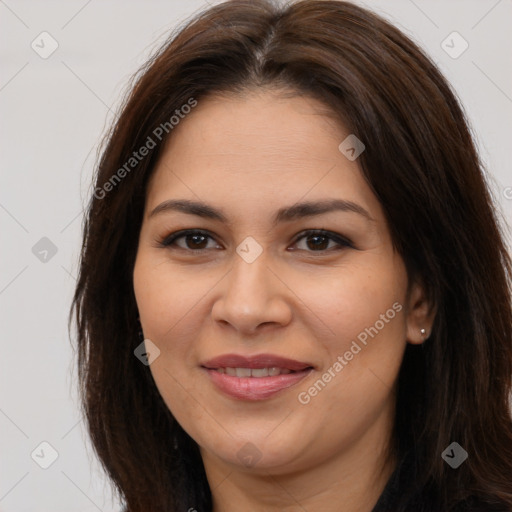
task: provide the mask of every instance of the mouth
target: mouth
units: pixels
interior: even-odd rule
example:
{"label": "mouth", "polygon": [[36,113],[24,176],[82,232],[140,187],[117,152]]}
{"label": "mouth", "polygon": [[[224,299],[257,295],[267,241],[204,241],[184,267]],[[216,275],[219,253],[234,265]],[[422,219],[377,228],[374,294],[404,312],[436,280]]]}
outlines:
{"label": "mouth", "polygon": [[283,374],[295,373],[295,371],[285,368],[274,367],[256,368],[244,368],[220,367],[215,369],[212,368],[212,370],[216,370],[218,373],[233,376],[245,378],[251,377],[256,378],[269,377],[267,376],[274,377]]}
{"label": "mouth", "polygon": [[298,361],[269,354],[262,354],[250,357],[233,354],[228,354],[205,362],[200,366],[209,374],[211,381],[219,391],[233,398],[240,400],[263,400],[271,397],[283,390],[295,385],[307,376],[314,368],[312,364]]}

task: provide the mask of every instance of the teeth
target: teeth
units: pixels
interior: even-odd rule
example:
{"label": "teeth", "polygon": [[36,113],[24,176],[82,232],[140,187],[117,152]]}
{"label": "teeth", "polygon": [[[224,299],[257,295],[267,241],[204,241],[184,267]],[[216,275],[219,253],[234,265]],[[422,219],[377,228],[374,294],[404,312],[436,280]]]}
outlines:
{"label": "teeth", "polygon": [[261,369],[252,369],[251,371],[251,375],[254,377],[265,377],[269,375],[269,373],[268,368],[263,368]]}
{"label": "teeth", "polygon": [[251,377],[251,369],[245,368],[237,368],[235,369],[236,373],[236,376],[239,377]]}
{"label": "teeth", "polygon": [[222,374],[226,374],[230,376],[234,376],[243,378],[252,377],[257,377],[277,376],[281,374],[290,374],[292,370],[275,367],[254,369],[246,368],[233,368],[227,367],[225,368],[217,368],[217,371]]}

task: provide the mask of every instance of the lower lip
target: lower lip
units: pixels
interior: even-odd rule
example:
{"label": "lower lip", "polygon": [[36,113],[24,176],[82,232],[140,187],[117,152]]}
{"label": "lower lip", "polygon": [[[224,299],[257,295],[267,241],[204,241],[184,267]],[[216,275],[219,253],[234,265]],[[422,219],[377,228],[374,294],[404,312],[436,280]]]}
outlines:
{"label": "lower lip", "polygon": [[216,370],[210,369],[205,369],[209,374],[212,381],[221,391],[230,396],[237,399],[254,401],[267,399],[281,391],[295,385],[307,376],[312,370],[311,368],[305,370],[276,376],[266,377],[238,377],[220,373]]}

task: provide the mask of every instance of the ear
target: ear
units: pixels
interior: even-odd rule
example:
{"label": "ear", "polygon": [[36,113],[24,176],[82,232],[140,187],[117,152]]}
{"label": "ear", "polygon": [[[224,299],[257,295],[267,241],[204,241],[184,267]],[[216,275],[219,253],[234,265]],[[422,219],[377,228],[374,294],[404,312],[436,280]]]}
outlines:
{"label": "ear", "polygon": [[435,318],[436,308],[428,300],[426,296],[423,284],[416,281],[411,286],[408,296],[406,312],[406,338],[409,343],[419,345],[426,341],[429,337],[432,331],[432,326]]}

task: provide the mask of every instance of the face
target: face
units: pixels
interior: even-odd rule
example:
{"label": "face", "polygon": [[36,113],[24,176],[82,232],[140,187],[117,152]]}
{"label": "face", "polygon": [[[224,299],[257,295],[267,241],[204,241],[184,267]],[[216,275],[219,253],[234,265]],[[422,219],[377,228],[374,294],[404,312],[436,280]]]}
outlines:
{"label": "face", "polygon": [[420,287],[407,294],[408,279],[402,258],[394,251],[382,208],[362,176],[357,160],[348,159],[337,147],[350,133],[322,112],[322,105],[306,97],[286,98],[268,90],[239,97],[211,97],[198,102],[197,107],[175,128],[149,184],[134,273],[134,288],[144,334],[161,351],[150,366],[156,386],[176,420],[199,445],[205,463],[276,474],[303,469],[347,455],[354,446],[382,446],[390,434],[394,409],[394,388],[406,343],[421,343],[422,299]]}

